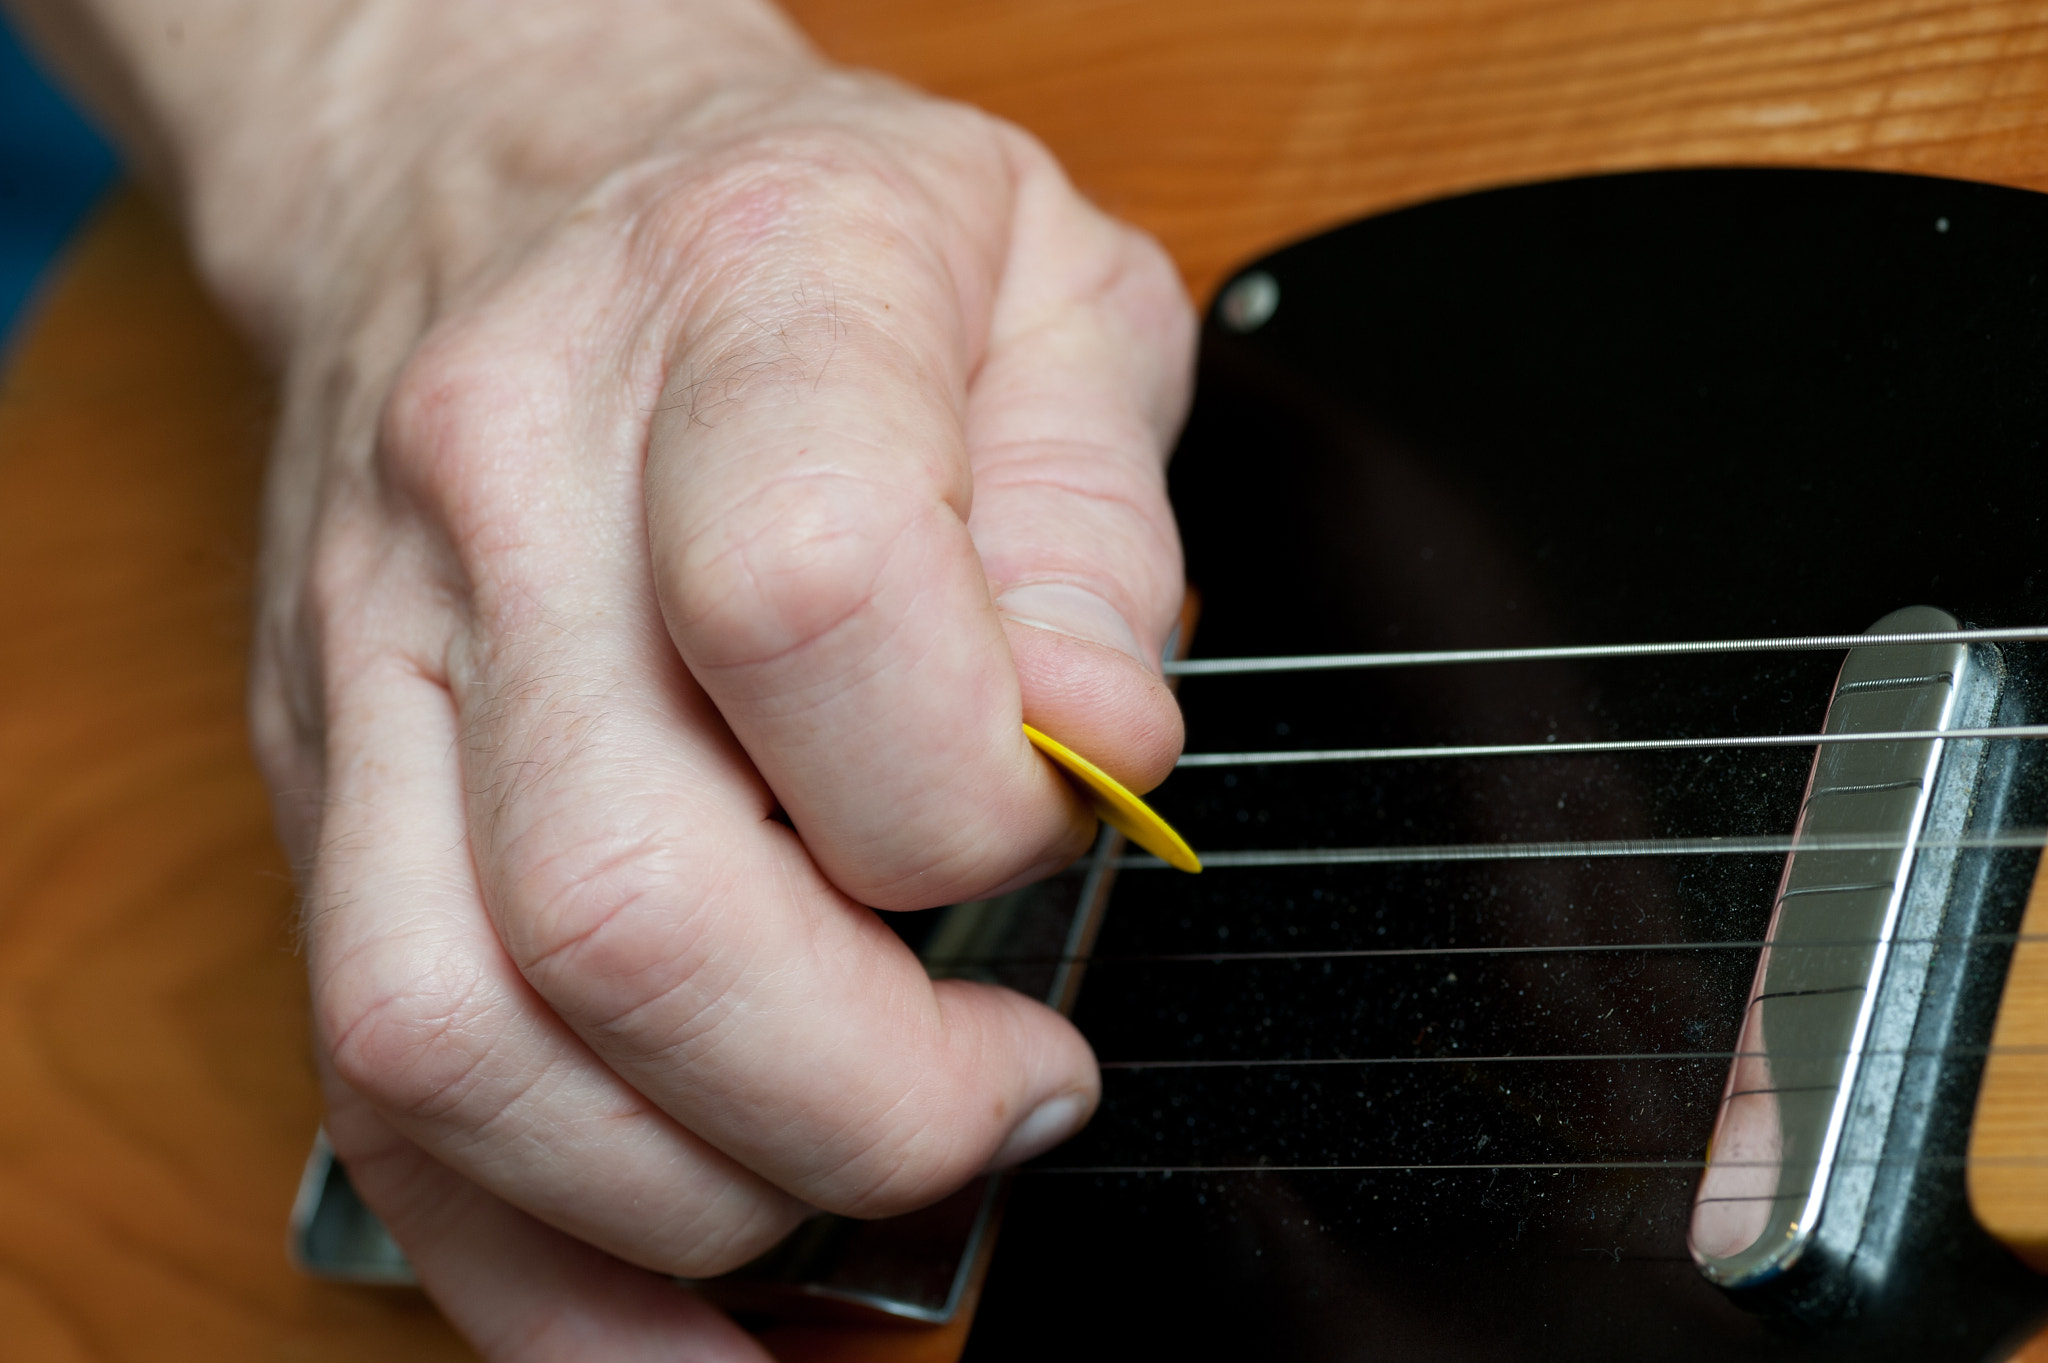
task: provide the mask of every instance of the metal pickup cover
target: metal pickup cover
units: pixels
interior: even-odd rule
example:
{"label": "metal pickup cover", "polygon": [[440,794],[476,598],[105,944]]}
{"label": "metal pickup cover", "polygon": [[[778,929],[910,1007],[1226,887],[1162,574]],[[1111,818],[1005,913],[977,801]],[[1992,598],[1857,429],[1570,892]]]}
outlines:
{"label": "metal pickup cover", "polygon": [[[1863,1233],[1873,1180],[1926,974],[1929,939],[1939,927],[1947,874],[1981,760],[1981,743],[1944,741],[1943,731],[1984,724],[1996,704],[2000,670],[1995,649],[1962,644],[1873,644],[1850,649],[1827,710],[1824,734],[1926,733],[1926,739],[1822,743],[1816,755],[1693,1210],[1689,1247],[1704,1274],[1736,1290],[1766,1283],[1825,1248],[1845,1263]],[[1920,606],[1891,613],[1871,628],[1871,635],[1954,630],[1959,623],[1945,612]]]}

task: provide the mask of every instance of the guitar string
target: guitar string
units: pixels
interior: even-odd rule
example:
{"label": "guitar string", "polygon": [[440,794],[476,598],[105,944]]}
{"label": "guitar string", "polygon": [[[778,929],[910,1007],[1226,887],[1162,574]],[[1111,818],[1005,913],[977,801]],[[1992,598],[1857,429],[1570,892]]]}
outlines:
{"label": "guitar string", "polygon": [[[1383,948],[1350,948],[1224,952],[1120,953],[1085,955],[1023,954],[953,955],[924,957],[924,963],[938,970],[965,967],[1162,964],[1217,964],[1355,959],[1403,959],[1723,950],[1755,951],[1774,944],[1762,939],[1724,939],[1538,944],[1499,946]],[[2015,945],[2021,942],[2048,942],[2048,934],[1989,933],[1882,938],[1801,939],[1798,943],[1775,943],[1777,951],[1864,948],[1886,942],[1893,946],[1944,945]]]}
{"label": "guitar string", "polygon": [[1861,647],[1984,642],[2048,642],[2048,626],[1872,635],[1867,633],[1678,642],[1281,656],[1260,658],[1167,660],[1163,668],[1168,676],[1207,676],[1323,670],[1377,669],[1481,663],[1582,660],[1791,651],[1823,651]]}
{"label": "guitar string", "polygon": [[[934,970],[1061,965],[1286,962],[1350,959],[1393,959],[1720,950],[1760,950],[1773,944],[1761,939],[1728,941],[1670,940],[1635,943],[1563,943],[1478,947],[1356,948],[1278,951],[1056,955],[951,955],[928,958],[926,965]],[[1491,851],[1512,858],[1632,855],[1648,849],[1661,852],[1782,853],[1787,851],[1898,850],[1909,845],[1905,839],[1828,836],[1806,838],[1647,840],[1613,843],[1499,844],[1313,852],[1314,863],[1449,858],[1468,861],[1475,852]],[[2048,941],[2044,934],[1981,933],[1917,937],[1827,939],[1775,944],[1776,951],[1860,948],[1887,942],[1895,946],[1955,944],[1966,945],[2015,945],[2024,941]],[[2048,828],[1957,839],[1916,839],[1915,848],[1979,848],[2033,850],[2048,840]],[[1165,865],[1150,858],[1123,859],[1141,869]],[[1258,854],[1245,857],[1285,857],[1297,865],[1302,853]]]}
{"label": "guitar string", "polygon": [[[1447,1162],[1438,1164],[1365,1163],[1295,1164],[1259,1163],[1204,1165],[1026,1165],[1014,1172],[1026,1174],[1139,1175],[1271,1174],[1276,1173],[1399,1173],[1482,1172],[1510,1170],[1543,1171],[1586,1171],[1645,1170],[1698,1171],[1707,1168],[1706,1159],[1668,1159],[1664,1160]],[[2048,1167],[2048,1153],[2040,1156],[1966,1156],[1923,1155],[1907,1159],[1876,1157],[1836,1157],[1835,1166],[1882,1167]],[[1713,1201],[1779,1201],[1804,1196],[1803,1192],[1759,1196],[1755,1198],[1717,1198]],[[1777,1163],[1758,1161],[1725,1162],[1722,1167],[1777,1169]]]}
{"label": "guitar string", "polygon": [[[1902,839],[1735,837],[1210,853],[1204,864],[1217,868],[1379,863],[1700,854],[1783,854],[1798,850],[1900,851],[1909,845]],[[1514,744],[1185,755],[1179,765],[1190,768],[1362,761],[1385,761],[1800,746],[1830,743],[1926,741],[1934,734],[1905,731],[1870,735],[1787,735],[1568,743]],[[1613,646],[1170,662],[1168,673],[1189,676],[1241,673],[1857,647],[1874,642],[1868,635]],[[1027,1173],[1115,1176],[1300,1173],[1532,1172],[1701,1171],[1708,1161],[1701,1159],[1284,1164],[1042,1165],[1027,1167]],[[1405,1057],[1345,1057],[1108,1061],[1101,1068],[1117,1072],[1466,1064],[1731,1062],[1752,1051]],[[1553,945],[1513,948],[1364,949],[1322,952],[1194,953],[1131,957],[1130,961],[1207,962],[1539,954],[1691,949],[1762,950],[1769,942]],[[1886,636],[1887,644],[2048,639],[2048,628]],[[1951,840],[1919,839],[1915,847],[2035,849],[2048,829]],[[1862,1051],[1865,1056],[1932,1054],[2045,1054],[2048,1047],[1957,1047]],[[1999,740],[2048,737],[2048,725],[1943,731],[1942,738]],[[2044,1157],[1917,1156],[1913,1161],[1847,1160],[1841,1163],[2048,1164]],[[2036,941],[2039,935],[1974,934],[1960,938],[1893,939],[1893,945]],[[1123,857],[1114,863],[1121,869],[1164,868],[1155,857]],[[1721,1167],[1778,1169],[1779,1161],[1722,1161]],[[1876,946],[1873,939],[1833,943],[1803,942],[1799,948]],[[1814,1053],[1822,1057],[1851,1053],[1846,1049]]]}
{"label": "guitar string", "polygon": [[1335,763],[1578,755],[1647,752],[1790,747],[1964,739],[2014,740],[2048,738],[2048,725],[2013,725],[1958,729],[1853,733],[1817,733],[1531,743],[1415,746],[1310,750],[1285,750],[1183,754],[1175,765],[1179,769]]}
{"label": "guitar string", "polygon": [[[1202,852],[1203,869],[1258,869],[1297,866],[1384,865],[1497,861],[1604,859],[1664,856],[1786,855],[1795,852],[1862,852],[1916,849],[1971,850],[2040,850],[2048,840],[2048,829],[2036,828],[1954,838],[1925,838],[1910,842],[1896,837],[1845,835],[1741,835],[1630,839],[1427,844]],[[1153,856],[1126,854],[1111,863],[1119,870],[1149,871],[1167,868],[1167,863]]]}
{"label": "guitar string", "polygon": [[1691,1062],[1704,1061],[1724,1063],[1743,1058],[1771,1059],[1776,1058],[1827,1059],[1839,1056],[2048,1055],[2048,1045],[1999,1046],[1960,1044],[1938,1047],[1772,1049],[1764,1051],[1691,1051],[1527,1054],[1501,1053],[1418,1056],[1254,1057],[1250,1058],[1098,1061],[1101,1070],[1127,1072],[1161,1070],[1314,1068],[1356,1066]]}
{"label": "guitar string", "polygon": [[[1746,1056],[1787,1058],[1792,1052],[1717,1051],[1323,1057],[1263,1057],[1220,1059],[1106,1060],[1099,1067],[1108,1072],[1336,1069],[1527,1064],[1541,1065],[1711,1063],[1719,1067]],[[1532,1161],[1282,1164],[1269,1161],[1245,1164],[1109,1165],[1031,1166],[1026,1173],[1117,1176],[1296,1173],[1399,1173],[1662,1170],[1696,1172],[1707,1167],[1704,1158],[1649,1161]],[[1308,952],[1162,953],[1148,956],[1075,958],[1084,964],[1147,963],[1195,963],[1435,956],[1456,957],[1686,949],[1761,950],[1770,942],[1751,940],[1734,942],[1556,944],[1500,948],[1374,948]],[[1948,1047],[1866,1048],[1863,1056],[2004,1055],[2048,1055],[2048,1046],[1957,1045]],[[1918,839],[1917,846],[1983,846],[2028,849],[2040,847],[2048,829],[1968,839]],[[1893,945],[1957,943],[1969,945],[2048,940],[2045,934],[1984,934],[1891,939]],[[1900,849],[1906,839],[1808,839],[1800,846]],[[1876,945],[1877,938],[1800,942],[1797,950]],[[2037,1159],[1979,1158],[1976,1163],[2048,1163],[2048,1154]],[[1797,1052],[1808,1059],[1850,1054],[1850,1048]],[[1921,1156],[1917,1163],[1968,1163],[1971,1157]],[[1771,840],[1770,851],[1790,850],[1793,838]],[[1748,1162],[1722,1161],[1724,1167],[1747,1167]],[[1777,1168],[1776,1163],[1756,1162],[1758,1167]],[[1693,840],[1664,840],[1694,846]]]}

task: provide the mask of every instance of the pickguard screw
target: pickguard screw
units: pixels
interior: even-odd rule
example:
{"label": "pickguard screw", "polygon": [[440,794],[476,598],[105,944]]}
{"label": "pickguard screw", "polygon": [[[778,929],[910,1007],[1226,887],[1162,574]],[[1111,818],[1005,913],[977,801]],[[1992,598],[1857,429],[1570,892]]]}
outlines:
{"label": "pickguard screw", "polygon": [[1218,316],[1226,327],[1241,334],[1250,333],[1265,324],[1276,312],[1280,299],[1279,283],[1265,271],[1251,271],[1239,277],[1226,288],[1219,301]]}

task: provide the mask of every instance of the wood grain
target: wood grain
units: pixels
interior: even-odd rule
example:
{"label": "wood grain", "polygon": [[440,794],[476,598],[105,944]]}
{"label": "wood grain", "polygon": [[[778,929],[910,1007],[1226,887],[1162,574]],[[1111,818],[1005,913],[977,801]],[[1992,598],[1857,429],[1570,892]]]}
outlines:
{"label": "wood grain", "polygon": [[[310,1285],[284,1265],[282,1221],[316,1116],[287,884],[241,735],[239,692],[264,383],[181,270],[168,228],[134,199],[120,200],[89,233],[0,386],[0,1342],[9,1360],[455,1359],[467,1353],[416,1295]],[[1462,189],[1595,170],[1710,163],[1845,165],[1918,171],[2048,188],[2048,4],[1913,3],[1905,0],[1075,0],[799,0],[792,8],[830,53],[996,109],[1044,137],[1093,198],[1160,236],[1197,292],[1210,290],[1235,260],[1359,213]],[[769,1336],[782,1358],[942,1363],[958,1354],[962,1330],[855,1335],[787,1327]]]}
{"label": "wood grain", "polygon": [[[2033,884],[2007,978],[1971,1132],[1968,1184],[1972,1206],[1980,1222],[2038,1271],[2048,1271],[2048,856],[2044,856]],[[2048,1359],[2048,1335],[2043,1335],[2043,1357]]]}
{"label": "wood grain", "polygon": [[1909,171],[2048,188],[2048,5],[1918,0],[1074,0],[991,0],[956,6],[927,0],[794,0],[790,8],[836,57],[881,68],[1013,118],[1045,139],[1094,199],[1160,236],[1201,295],[1237,260],[1367,211],[1471,188],[1603,170],[1699,164],[1841,165]]}
{"label": "wood grain", "polygon": [[0,896],[0,1357],[28,1360],[452,1359],[467,1352],[417,1295],[352,1291],[306,1282],[285,1264],[282,1226],[319,1109],[309,1060],[304,989],[291,935],[292,891],[242,735],[240,692],[258,465],[269,417],[263,381],[184,271],[170,228],[132,195],[111,203],[84,239],[0,388]]}

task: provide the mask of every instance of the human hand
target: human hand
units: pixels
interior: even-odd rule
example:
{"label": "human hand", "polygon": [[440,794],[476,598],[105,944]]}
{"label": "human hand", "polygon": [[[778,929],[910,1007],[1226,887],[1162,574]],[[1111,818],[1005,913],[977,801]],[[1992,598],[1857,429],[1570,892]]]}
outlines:
{"label": "human hand", "polygon": [[[258,213],[264,242],[202,194],[195,213],[216,280],[284,358],[287,400],[271,487],[252,707],[257,749],[307,886],[306,938],[334,1143],[444,1309],[490,1357],[673,1357],[682,1339],[711,1356],[745,1356],[746,1339],[654,1274],[709,1275],[745,1262],[816,1207],[864,1217],[904,1211],[1064,1138],[1093,1110],[1098,1085],[1088,1047],[1062,1018],[1011,992],[929,979],[874,912],[973,899],[1045,874],[1084,850],[1093,824],[1070,789],[1022,738],[1020,719],[1062,737],[1139,790],[1169,771],[1181,735],[1155,662],[1182,592],[1161,461],[1184,407],[1192,324],[1176,278],[1156,247],[1082,203],[1043,150],[1012,128],[881,80],[826,69],[793,44],[673,99],[622,76],[614,130],[565,148],[516,115],[520,85],[380,143],[389,160],[294,234]],[[542,87],[523,102],[553,120],[563,99]]]}

